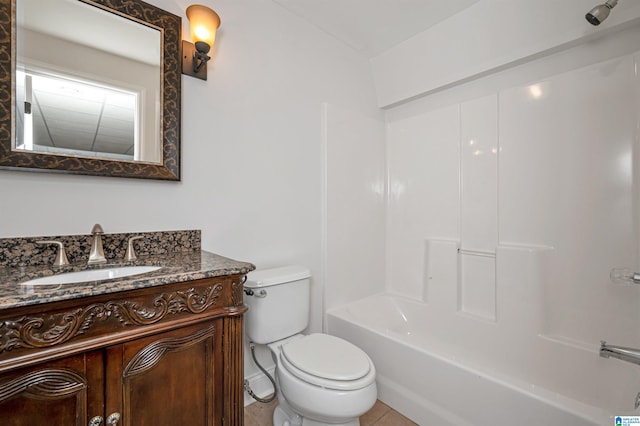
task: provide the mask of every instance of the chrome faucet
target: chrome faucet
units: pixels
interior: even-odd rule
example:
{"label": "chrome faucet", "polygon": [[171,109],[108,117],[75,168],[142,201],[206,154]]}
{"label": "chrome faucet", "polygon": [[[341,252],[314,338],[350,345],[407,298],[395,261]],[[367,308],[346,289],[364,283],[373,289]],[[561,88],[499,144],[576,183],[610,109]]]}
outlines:
{"label": "chrome faucet", "polygon": [[[640,365],[640,349],[618,346],[611,345],[607,345],[605,341],[601,341],[600,354],[601,357],[606,358],[612,357],[628,362]],[[634,404],[636,409],[640,408],[640,392],[636,395]]]}
{"label": "chrome faucet", "polygon": [[88,262],[89,265],[93,264],[106,263],[106,259],[104,253],[102,242],[102,234],[104,233],[103,229],[100,224],[95,224],[90,232],[93,236],[90,254]]}
{"label": "chrome faucet", "polygon": [[607,345],[605,341],[601,341],[600,354],[601,357],[606,358],[612,357],[628,362],[640,365],[640,349],[618,346],[611,345]]}
{"label": "chrome faucet", "polygon": [[128,242],[127,251],[126,249],[125,259],[127,262],[134,261],[137,259],[133,243],[134,241],[145,238],[142,236],[135,236],[130,238],[129,238]]}
{"label": "chrome faucet", "polygon": [[58,251],[54,262],[54,266],[59,267],[65,266],[69,264],[69,263],[63,243],[61,241],[53,240],[42,240],[35,243],[42,244],[58,245]]}

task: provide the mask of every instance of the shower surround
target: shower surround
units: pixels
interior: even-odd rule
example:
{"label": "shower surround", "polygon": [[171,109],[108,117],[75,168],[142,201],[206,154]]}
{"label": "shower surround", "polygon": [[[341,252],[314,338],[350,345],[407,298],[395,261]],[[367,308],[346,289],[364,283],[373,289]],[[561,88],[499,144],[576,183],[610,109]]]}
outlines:
{"label": "shower surround", "polygon": [[[326,287],[327,331],[359,344],[373,357],[380,377],[380,399],[420,424],[436,420],[452,425],[506,425],[517,416],[519,424],[530,426],[544,424],[609,425],[615,415],[640,415],[633,405],[640,390],[640,372],[636,365],[599,357],[600,339],[616,345],[640,347],[640,285],[615,286],[608,277],[611,268],[625,266],[638,270],[640,221],[640,79],[638,75],[640,30],[634,27],[601,42],[596,50],[589,43],[387,110],[385,149],[374,138],[355,137],[379,126],[372,120],[328,106],[325,113],[327,133],[327,250]],[[350,174],[365,191],[348,202],[341,184]],[[359,231],[359,241],[339,244],[350,227]],[[353,266],[362,264],[371,259],[364,281]],[[375,218],[384,220],[383,228],[360,229]],[[357,173],[352,170],[378,170],[382,163],[387,173]],[[351,168],[345,167],[343,156],[352,159]],[[345,130],[344,121],[361,131]],[[468,407],[481,407],[485,414],[480,415]],[[361,159],[349,153],[368,151]]]}

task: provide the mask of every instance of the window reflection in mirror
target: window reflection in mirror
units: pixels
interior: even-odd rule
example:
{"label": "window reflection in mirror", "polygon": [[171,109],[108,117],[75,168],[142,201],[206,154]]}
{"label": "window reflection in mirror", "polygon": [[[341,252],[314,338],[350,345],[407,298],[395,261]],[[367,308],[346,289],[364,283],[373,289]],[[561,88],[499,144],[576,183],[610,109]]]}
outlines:
{"label": "window reflection in mirror", "polygon": [[53,154],[162,164],[161,34],[158,30],[76,0],[18,0],[17,5],[17,34],[16,115],[16,137],[14,149]]}
{"label": "window reflection in mirror", "polygon": [[[88,82],[71,79],[66,76],[50,75],[29,71],[17,71],[16,87],[17,91],[17,135],[16,148],[31,151],[57,153],[82,156],[97,156],[113,158],[121,160],[134,160],[134,152],[139,154],[141,150],[133,149],[140,141],[136,117],[139,115],[138,93],[123,91],[116,88],[101,86]],[[136,160],[148,161],[153,159],[142,159],[138,154]]]}

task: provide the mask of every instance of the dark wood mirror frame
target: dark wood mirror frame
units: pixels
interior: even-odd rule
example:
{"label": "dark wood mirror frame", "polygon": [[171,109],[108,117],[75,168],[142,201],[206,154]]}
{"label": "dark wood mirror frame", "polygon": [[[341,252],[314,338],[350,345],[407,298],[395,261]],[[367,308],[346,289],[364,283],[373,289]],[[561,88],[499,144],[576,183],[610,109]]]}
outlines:
{"label": "dark wood mirror frame", "polygon": [[79,0],[160,30],[162,34],[163,45],[162,88],[162,130],[163,164],[154,164],[93,158],[86,158],[14,151],[12,147],[13,143],[13,116],[15,112],[15,93],[16,43],[15,39],[16,23],[16,0],[0,0],[0,168],[5,169],[58,172],[91,175],[168,180],[180,181],[181,97],[181,33],[182,25],[180,17],[139,0]]}

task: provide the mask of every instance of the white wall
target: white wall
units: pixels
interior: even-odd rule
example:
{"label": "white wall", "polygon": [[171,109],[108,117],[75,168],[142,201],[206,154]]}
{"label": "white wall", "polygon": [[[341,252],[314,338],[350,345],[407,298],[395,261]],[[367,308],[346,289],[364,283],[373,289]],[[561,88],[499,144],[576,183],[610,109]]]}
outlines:
{"label": "white wall", "polygon": [[[498,375],[506,375],[601,408],[608,412],[631,412],[640,381],[635,365],[598,357],[599,342],[640,347],[640,287],[616,286],[609,281],[609,269],[620,265],[638,269],[639,220],[638,215],[638,152],[640,113],[640,81],[638,75],[640,28],[636,26],[600,39],[389,110],[387,138],[390,189],[388,215],[388,291],[422,301],[435,320],[430,330],[430,344],[452,357]],[[458,249],[480,252],[460,255]]]}
{"label": "white wall", "polygon": [[[182,182],[177,183],[0,170],[0,237],[88,233],[94,223],[101,222],[106,232],[144,231],[200,228],[204,249],[264,267],[295,263],[309,266],[314,274],[311,329],[321,329],[321,305],[323,280],[321,274],[322,102],[328,102],[375,117],[378,112],[368,63],[343,45],[267,0],[239,0],[220,2],[205,0],[223,18],[207,82],[183,76]],[[183,17],[183,34],[188,34],[184,12],[189,3],[170,0],[150,0],[153,4]],[[248,362],[248,373],[255,371]]]}
{"label": "white wall", "polygon": [[640,15],[640,2],[629,0],[620,2],[606,21],[598,27],[591,26],[583,17],[598,2],[580,0],[481,0],[469,8],[394,47],[371,60],[378,93],[378,103],[382,108],[477,78],[505,67],[524,62],[563,46],[574,44],[625,24],[635,26]]}
{"label": "white wall", "polygon": [[384,290],[385,276],[385,211],[386,189],[385,150],[385,135],[383,122],[354,111],[327,103],[324,107],[325,131],[325,211],[324,231],[325,239],[325,271],[326,284],[324,309],[327,310]]}

